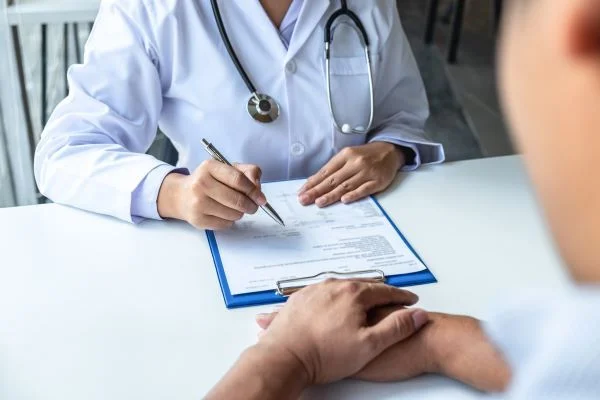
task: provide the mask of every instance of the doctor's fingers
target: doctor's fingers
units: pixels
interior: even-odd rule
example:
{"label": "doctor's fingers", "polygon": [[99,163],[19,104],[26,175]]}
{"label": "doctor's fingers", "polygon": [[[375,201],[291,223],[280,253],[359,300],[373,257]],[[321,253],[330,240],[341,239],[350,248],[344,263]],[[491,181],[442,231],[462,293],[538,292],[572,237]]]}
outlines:
{"label": "doctor's fingers", "polygon": [[218,231],[228,229],[232,227],[234,221],[230,221],[210,215],[203,214],[189,220],[188,222],[193,226],[198,229],[205,229]]}
{"label": "doctor's fingers", "polygon": [[378,182],[373,180],[371,180],[364,183],[356,189],[350,192],[345,194],[341,197],[341,201],[345,204],[348,204],[362,199],[368,196],[379,192],[385,188],[385,186]]}
{"label": "doctor's fingers", "polygon": [[364,174],[359,172],[359,173],[340,183],[332,190],[324,194],[316,199],[315,202],[318,207],[326,207],[339,201],[340,201],[345,194],[353,191],[358,188],[363,184],[364,184],[367,178]]}
{"label": "doctor's fingers", "polygon": [[258,209],[257,203],[243,193],[239,192],[217,180],[214,180],[209,186],[205,188],[205,195],[219,203],[227,207],[246,214],[254,214]]}
{"label": "doctor's fingers", "polygon": [[315,174],[307,179],[305,183],[298,192],[298,195],[302,195],[319,184],[328,177],[334,173],[342,168],[346,164],[346,160],[344,156],[339,153],[328,162]]}
{"label": "doctor's fingers", "polygon": [[228,207],[209,197],[207,197],[203,209],[197,212],[220,218],[224,220],[231,221],[235,221],[239,220],[243,217],[244,213],[235,209]]}
{"label": "doctor's fingers", "polygon": [[[299,196],[300,204],[307,205],[314,203],[318,199],[324,195],[331,192],[337,188],[359,172],[361,172],[351,164],[345,164],[339,169],[324,179],[317,185],[303,193]],[[354,189],[359,186],[351,188]]]}
{"label": "doctor's fingers", "polygon": [[261,182],[260,182],[262,174],[262,170],[256,165],[250,164],[242,164],[234,163],[234,167],[243,173],[247,177],[260,189],[261,187]]}
{"label": "doctor's fingers", "polygon": [[211,160],[207,162],[208,170],[211,176],[218,181],[232,189],[245,195],[258,205],[263,205],[267,202],[265,196],[259,188],[242,172],[236,168],[216,161]]}

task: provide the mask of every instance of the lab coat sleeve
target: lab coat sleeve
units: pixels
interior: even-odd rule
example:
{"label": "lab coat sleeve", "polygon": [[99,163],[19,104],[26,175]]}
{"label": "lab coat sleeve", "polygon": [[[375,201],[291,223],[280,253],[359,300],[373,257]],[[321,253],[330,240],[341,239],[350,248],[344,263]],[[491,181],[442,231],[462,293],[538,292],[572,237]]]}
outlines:
{"label": "lab coat sleeve", "polygon": [[395,9],[392,31],[382,49],[377,56],[377,79],[382,79],[383,84],[376,85],[376,97],[374,123],[375,127],[369,138],[369,142],[378,141],[384,141],[412,149],[416,154],[414,164],[404,166],[404,170],[417,169],[421,164],[442,163],[445,158],[443,145],[427,140],[424,130],[425,123],[429,115],[429,107],[423,82],[415,59],[401,24],[397,11]]}
{"label": "lab coat sleeve", "polygon": [[132,212],[134,210],[138,217],[159,218],[156,209],[156,198],[163,178],[174,168],[145,153],[155,138],[162,104],[162,94],[156,53],[153,49],[151,35],[144,32],[152,23],[152,14],[143,1],[104,0],[86,47],[84,64],[71,67],[68,73],[70,92],[66,99],[60,103],[49,120],[36,151],[34,171],[40,192],[55,202],[69,205],[95,212],[110,215],[132,222],[139,220]]}

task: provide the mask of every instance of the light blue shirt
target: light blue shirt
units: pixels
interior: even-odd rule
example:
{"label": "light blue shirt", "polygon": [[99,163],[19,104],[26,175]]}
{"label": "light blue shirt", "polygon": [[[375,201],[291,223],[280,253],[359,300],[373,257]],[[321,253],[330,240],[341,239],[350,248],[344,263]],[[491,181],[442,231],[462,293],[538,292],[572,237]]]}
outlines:
{"label": "light blue shirt", "polygon": [[300,14],[300,12],[304,3],[304,0],[292,0],[287,12],[282,21],[279,28],[281,39],[285,46],[288,48],[293,34],[296,23]]}
{"label": "light blue shirt", "polygon": [[506,304],[496,310],[495,316],[486,325],[486,331],[498,348],[502,351],[512,370],[512,381],[506,393],[493,397],[508,400],[584,400],[600,399],[600,286],[582,288],[574,288],[566,293],[555,292],[531,295],[525,298],[511,299],[511,294],[507,293]]}

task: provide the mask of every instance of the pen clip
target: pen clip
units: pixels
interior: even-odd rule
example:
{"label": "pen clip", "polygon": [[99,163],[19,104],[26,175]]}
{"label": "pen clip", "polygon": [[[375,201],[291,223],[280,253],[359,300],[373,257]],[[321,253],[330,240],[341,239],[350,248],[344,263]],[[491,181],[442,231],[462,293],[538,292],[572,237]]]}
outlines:
{"label": "pen clip", "polygon": [[232,165],[228,162],[228,160],[224,158],[224,157],[214,146],[210,145],[211,151],[212,149],[212,154],[213,156],[216,160],[228,165]]}
{"label": "pen clip", "polygon": [[202,142],[206,150],[211,156],[215,160],[228,165],[231,165],[219,151],[209,142],[204,138],[203,137]]}

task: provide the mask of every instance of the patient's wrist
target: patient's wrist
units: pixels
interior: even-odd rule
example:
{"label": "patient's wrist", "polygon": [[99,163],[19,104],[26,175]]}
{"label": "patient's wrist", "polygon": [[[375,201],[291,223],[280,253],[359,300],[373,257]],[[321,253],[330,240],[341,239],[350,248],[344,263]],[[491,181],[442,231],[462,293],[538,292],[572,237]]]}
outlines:
{"label": "patient's wrist", "polygon": [[447,360],[447,351],[444,338],[445,322],[446,315],[442,314],[429,312],[430,319],[426,326],[423,328],[422,333],[421,345],[423,358],[422,359],[424,371],[425,373],[444,374],[445,364]]}
{"label": "patient's wrist", "polygon": [[508,366],[500,353],[496,350],[483,331],[478,320],[470,317],[430,313],[431,328],[426,339],[427,351],[432,359],[428,365],[430,372],[444,375],[484,391],[494,392],[503,390],[509,383],[511,374]]}
{"label": "patient's wrist", "polygon": [[263,399],[298,398],[302,392],[310,383],[305,368],[299,359],[279,346],[259,342],[244,351],[234,366],[211,391],[205,398],[210,399]]}
{"label": "patient's wrist", "polygon": [[263,382],[265,392],[279,393],[283,390],[291,394],[296,393],[300,393],[311,384],[308,372],[300,359],[290,352],[278,346],[274,346],[260,342],[246,350],[243,356],[253,365],[257,374],[261,375]]}

